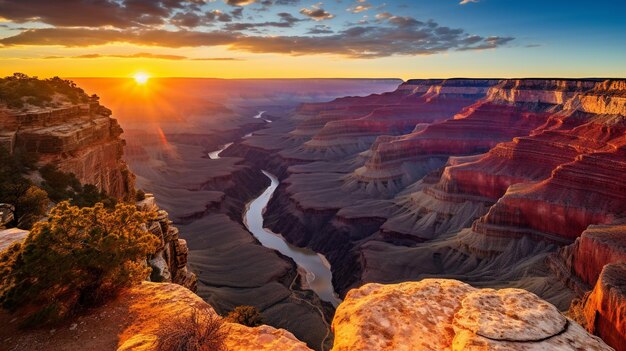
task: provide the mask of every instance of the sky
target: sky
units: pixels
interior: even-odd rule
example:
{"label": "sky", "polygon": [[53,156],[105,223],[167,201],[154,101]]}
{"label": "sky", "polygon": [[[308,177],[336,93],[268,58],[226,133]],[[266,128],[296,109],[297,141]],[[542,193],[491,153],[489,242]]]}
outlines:
{"label": "sky", "polygon": [[462,77],[626,77],[626,2],[622,0],[330,0],[321,1],[299,0],[0,0],[0,75],[4,76],[19,72],[41,77],[128,77],[140,72],[156,77],[276,78],[439,78]]}

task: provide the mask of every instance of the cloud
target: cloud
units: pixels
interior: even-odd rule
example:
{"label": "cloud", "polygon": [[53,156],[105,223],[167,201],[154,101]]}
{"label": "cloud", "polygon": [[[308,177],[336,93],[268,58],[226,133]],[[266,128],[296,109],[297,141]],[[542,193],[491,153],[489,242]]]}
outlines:
{"label": "cloud", "polygon": [[[395,56],[431,55],[454,51],[465,51],[495,49],[508,45],[515,38],[503,36],[481,36],[469,34],[462,29],[442,26],[431,20],[423,21],[407,16],[396,16],[387,12],[379,13],[372,24],[349,24],[345,29],[337,31],[325,26],[314,26],[306,34],[295,36],[276,35],[268,36],[260,34],[259,29],[268,27],[283,28],[291,28],[297,23],[308,20],[297,18],[286,12],[278,13],[278,20],[256,23],[228,23],[220,30],[206,31],[186,29],[198,23],[194,17],[184,18],[185,12],[179,12],[183,14],[178,19],[182,28],[178,30],[154,29],[147,27],[134,27],[122,29],[66,28],[41,28],[24,30],[17,34],[0,39],[0,47],[27,45],[75,47],[86,47],[109,44],[124,43],[144,46],[174,48],[224,46],[229,49],[255,53],[271,53],[293,55],[306,55],[323,54],[362,59]],[[219,22],[221,13],[211,12]],[[241,31],[249,31],[256,34],[245,34]]]}
{"label": "cloud", "polygon": [[256,0],[224,0],[225,3],[231,6],[244,6],[249,5],[256,2]]}
{"label": "cloud", "polygon": [[463,0],[458,4],[463,5],[471,3],[477,3],[480,1],[478,0]]}
{"label": "cloud", "polygon": [[347,11],[354,13],[359,13],[367,11],[372,8],[372,5],[363,0],[364,1],[358,1],[359,5],[353,6],[348,8]]}
{"label": "cloud", "polygon": [[209,57],[193,58],[185,56],[176,55],[145,53],[137,53],[133,54],[88,54],[73,56],[51,56],[43,57],[43,59],[87,59],[110,58],[137,59],[150,59],[171,60],[178,61],[182,60],[203,61],[239,61],[242,59],[229,57]]}
{"label": "cloud", "polygon": [[36,21],[53,25],[67,27],[78,26],[93,27],[112,26],[120,28],[159,24],[163,24],[168,17],[176,10],[187,9],[191,10],[196,9],[198,5],[195,0],[100,0],[96,1],[90,0],[68,0],[63,2],[46,0],[1,0],[0,5],[0,16],[15,23],[22,23],[32,21]]}
{"label": "cloud", "polygon": [[313,19],[317,21],[319,21],[331,19],[335,17],[335,16],[326,11],[322,8],[317,6],[318,5],[313,5],[310,9],[308,8],[301,8],[300,13]]}
{"label": "cloud", "polygon": [[231,31],[256,30],[263,27],[292,28],[297,22],[307,21],[303,19],[299,19],[288,13],[278,13],[279,21],[271,21],[256,23],[236,23],[228,24],[224,29]]}

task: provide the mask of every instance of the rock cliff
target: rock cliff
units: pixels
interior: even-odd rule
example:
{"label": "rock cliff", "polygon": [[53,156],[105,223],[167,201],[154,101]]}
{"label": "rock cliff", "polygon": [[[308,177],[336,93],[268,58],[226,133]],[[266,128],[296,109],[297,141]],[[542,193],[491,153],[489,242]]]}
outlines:
{"label": "rock cliff", "polygon": [[410,282],[393,285],[368,284],[349,292],[337,311],[333,323],[336,338],[333,351],[380,350],[466,350],[612,350],[600,338],[590,335],[579,325],[564,316],[553,306],[527,291],[515,289],[477,289],[458,281],[428,279],[418,282]]}
{"label": "rock cliff", "polygon": [[54,164],[62,171],[75,174],[82,184],[93,184],[111,196],[119,198],[128,198],[130,193],[134,193],[134,179],[122,158],[124,142],[120,137],[122,130],[116,120],[110,117],[111,111],[101,105],[94,99],[91,103],[79,104],[68,104],[55,108],[32,108],[25,111],[5,110],[0,121],[2,143],[11,153],[16,147],[39,155],[39,164]]}
{"label": "rock cliff", "polygon": [[[111,117],[111,111],[100,104],[96,98],[92,98],[89,103],[76,104],[65,102],[56,107],[27,107],[21,110],[7,109],[0,110],[0,144],[13,154],[17,149],[37,155],[37,162],[40,166],[52,164],[65,173],[73,173],[82,184],[93,184],[101,191],[120,200],[133,201],[135,196],[135,175],[131,172],[122,158],[125,142],[121,137],[123,130],[115,119]],[[195,290],[197,277],[186,269],[188,248],[186,242],[178,237],[178,229],[172,225],[165,211],[159,210],[153,197],[149,197],[137,204],[140,209],[158,211],[159,216],[157,220],[146,224],[146,229],[161,238],[162,246],[156,256],[149,261],[154,271],[152,278],[157,281],[172,281]],[[7,244],[25,237],[24,231],[14,230],[3,231],[0,235]],[[39,176],[34,174],[30,176],[38,183]]]}

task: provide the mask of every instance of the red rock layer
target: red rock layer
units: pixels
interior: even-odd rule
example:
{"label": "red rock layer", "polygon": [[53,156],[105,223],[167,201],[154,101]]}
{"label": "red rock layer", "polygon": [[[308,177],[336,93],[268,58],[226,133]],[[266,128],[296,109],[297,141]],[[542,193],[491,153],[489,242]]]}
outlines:
{"label": "red rock layer", "polygon": [[595,285],[605,265],[616,263],[626,262],[626,224],[614,224],[612,225],[593,225],[583,232],[581,236],[571,245],[561,248],[558,253],[550,257],[550,262],[558,275],[572,285],[580,295]]}
{"label": "red rock layer", "polygon": [[[485,95],[489,87],[498,82],[491,80],[431,80],[419,81],[406,82],[396,92],[377,96],[371,96],[363,99],[353,106],[344,107],[343,111],[368,111],[359,116],[351,115],[347,118],[338,118],[334,120],[322,120],[324,124],[323,128],[313,139],[309,146],[316,147],[325,147],[324,141],[344,138],[346,142],[355,137],[375,137],[382,134],[396,135],[410,132],[418,123],[430,123],[443,120],[451,117],[461,109],[473,103]],[[321,120],[314,118],[309,123],[319,122]],[[337,144],[331,142],[329,146]]]}
{"label": "red rock layer", "polygon": [[485,197],[495,201],[504,195],[509,186],[517,183],[542,180],[550,177],[552,171],[560,165],[571,162],[579,155],[595,152],[607,147],[607,143],[623,135],[624,129],[607,125],[601,121],[593,121],[572,129],[566,130],[549,130],[533,136],[516,138],[511,142],[499,144],[478,160],[446,168],[439,183],[435,188],[449,193],[473,195]]}
{"label": "red rock layer", "polygon": [[569,311],[578,314],[578,321],[590,332],[601,337],[607,344],[611,346],[617,351],[626,351],[626,263],[621,263],[609,264],[604,267],[592,292],[585,296],[580,304],[574,307],[574,311]]}
{"label": "red rock layer", "polygon": [[591,224],[609,223],[626,211],[626,183],[623,178],[626,173],[626,144],[611,152],[601,152],[577,156],[575,161],[557,167],[549,179],[533,184],[519,184],[510,188],[504,197],[500,199],[480,221],[475,223],[474,229],[480,233],[499,236],[513,234],[542,234],[549,239],[564,242],[571,242],[577,237]]}

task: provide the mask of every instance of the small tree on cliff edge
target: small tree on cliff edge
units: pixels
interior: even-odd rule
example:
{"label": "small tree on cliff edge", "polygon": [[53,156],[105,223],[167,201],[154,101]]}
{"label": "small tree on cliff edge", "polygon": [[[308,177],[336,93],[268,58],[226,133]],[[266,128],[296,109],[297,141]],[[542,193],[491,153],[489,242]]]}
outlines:
{"label": "small tree on cliff edge", "polygon": [[238,306],[227,315],[226,320],[230,322],[245,325],[251,327],[255,327],[263,324],[263,320],[259,311],[256,307],[252,306],[247,306]]}
{"label": "small tree on cliff edge", "polygon": [[145,261],[147,256],[155,252],[159,243],[157,237],[143,229],[142,223],[155,218],[155,213],[139,212],[133,205],[119,204],[112,210],[108,210],[100,203],[93,207],[78,208],[64,201],[51,210],[48,222],[37,222],[23,243],[14,245],[0,254],[0,304],[9,310],[22,309],[29,312],[28,324],[38,324],[55,321],[65,317],[80,307],[101,303],[116,293],[120,288],[140,282],[150,273]]}

